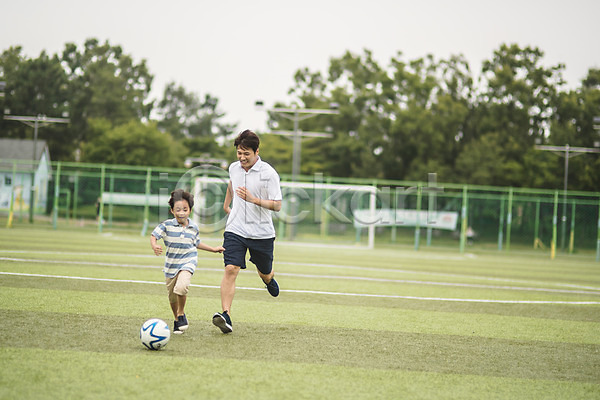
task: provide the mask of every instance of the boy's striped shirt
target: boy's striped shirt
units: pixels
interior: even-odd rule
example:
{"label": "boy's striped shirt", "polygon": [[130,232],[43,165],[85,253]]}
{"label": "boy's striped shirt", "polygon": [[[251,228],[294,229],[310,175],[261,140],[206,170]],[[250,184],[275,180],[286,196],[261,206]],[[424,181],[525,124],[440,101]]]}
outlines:
{"label": "boy's striped shirt", "polygon": [[151,234],[157,239],[162,239],[166,246],[165,265],[163,270],[167,278],[172,278],[181,270],[185,270],[189,271],[193,274],[197,265],[197,246],[200,242],[199,235],[199,228],[194,222],[188,219],[188,225],[184,227],[178,223],[176,218],[166,220],[158,225]]}

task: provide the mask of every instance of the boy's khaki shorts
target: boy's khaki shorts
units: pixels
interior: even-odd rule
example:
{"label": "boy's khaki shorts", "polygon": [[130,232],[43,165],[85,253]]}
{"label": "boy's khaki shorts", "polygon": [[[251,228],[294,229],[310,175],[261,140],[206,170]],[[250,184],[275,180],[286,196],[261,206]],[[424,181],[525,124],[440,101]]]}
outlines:
{"label": "boy's khaki shorts", "polygon": [[172,278],[166,278],[166,284],[168,292],[169,302],[172,303],[177,303],[177,296],[186,296],[188,292],[191,281],[192,273],[186,270],[181,270],[183,271],[178,272],[176,276]]}

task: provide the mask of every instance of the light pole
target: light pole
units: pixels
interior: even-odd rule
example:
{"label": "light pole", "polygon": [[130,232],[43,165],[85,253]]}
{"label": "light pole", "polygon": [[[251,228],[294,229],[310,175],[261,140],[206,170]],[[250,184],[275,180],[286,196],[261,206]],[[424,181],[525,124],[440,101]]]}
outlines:
{"label": "light pole", "polygon": [[600,149],[594,148],[574,147],[570,147],[568,143],[564,146],[554,146],[536,145],[534,149],[546,151],[550,151],[565,158],[564,177],[563,204],[563,210],[561,230],[562,237],[561,240],[561,250],[564,250],[565,245],[566,227],[567,215],[566,217],[568,181],[568,177],[569,159],[586,153],[600,153]]}
{"label": "light pole", "polygon": [[[337,104],[334,103],[330,109],[306,109],[294,107],[289,108],[277,107],[266,109],[267,112],[275,113],[293,122],[293,131],[279,130],[275,130],[267,133],[292,137],[293,143],[292,170],[292,181],[297,181],[300,171],[301,141],[303,137],[319,137],[330,138],[334,136],[330,133],[301,131],[299,128],[299,122],[318,115],[339,115],[339,110],[337,110]],[[264,104],[261,100],[257,100],[255,104],[257,108],[263,108]]]}
{"label": "light pole", "polygon": [[[296,182],[300,174],[301,154],[301,140],[305,137],[316,137],[329,138],[333,137],[332,133],[303,131],[299,130],[299,122],[318,115],[340,115],[337,103],[332,103],[329,109],[300,108],[296,107],[287,108],[283,107],[277,107],[265,109],[265,111],[277,114],[293,122],[293,131],[281,130],[275,130],[267,133],[291,137],[293,141],[292,168],[292,181]],[[296,207],[296,199],[292,197],[292,206],[291,215],[295,215]],[[262,100],[257,100],[254,105],[260,109],[264,109],[264,104]],[[290,233],[290,240],[294,240],[295,232],[293,224]]]}
{"label": "light pole", "polygon": [[37,155],[37,146],[38,128],[46,126],[55,123],[69,123],[69,119],[65,118],[49,118],[44,115],[39,114],[36,116],[19,116],[5,115],[4,120],[12,120],[19,121],[29,126],[34,128],[33,152],[32,157],[32,169],[31,182],[30,199],[29,222],[33,223],[34,200],[35,194],[35,190],[34,186],[35,180],[35,163]]}

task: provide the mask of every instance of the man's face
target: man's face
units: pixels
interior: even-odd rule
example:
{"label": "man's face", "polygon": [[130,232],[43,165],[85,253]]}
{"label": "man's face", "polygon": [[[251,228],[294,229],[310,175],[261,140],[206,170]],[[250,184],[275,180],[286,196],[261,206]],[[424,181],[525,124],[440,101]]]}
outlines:
{"label": "man's face", "polygon": [[259,149],[257,149],[255,153],[252,149],[241,147],[243,146],[237,146],[237,157],[240,162],[242,167],[247,171],[255,164],[258,159],[259,153]]}

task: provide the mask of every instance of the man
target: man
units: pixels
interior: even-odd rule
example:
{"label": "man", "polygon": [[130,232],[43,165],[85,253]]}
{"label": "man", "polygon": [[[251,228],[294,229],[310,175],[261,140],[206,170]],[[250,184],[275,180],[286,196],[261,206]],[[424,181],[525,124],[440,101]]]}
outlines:
{"label": "man", "polygon": [[223,207],[228,216],[224,236],[224,258],[225,270],[221,285],[221,300],[223,312],[214,314],[213,323],[224,333],[232,333],[231,308],[235,292],[235,282],[240,269],[246,269],[245,258],[248,250],[250,254],[250,261],[256,265],[258,274],[266,285],[269,293],[274,297],[278,296],[279,290],[272,267],[275,232],[271,211],[280,211],[282,197],[279,176],[273,167],[259,158],[259,138],[253,131],[245,130],[234,140],[238,161],[231,164],[229,168],[230,179]]}

